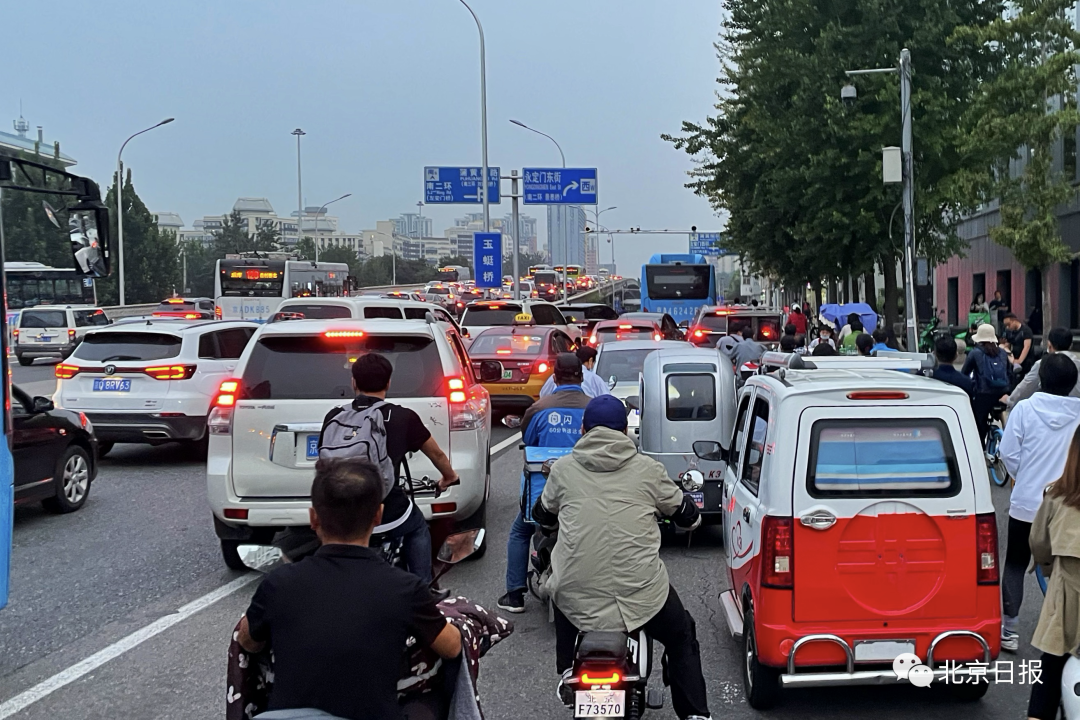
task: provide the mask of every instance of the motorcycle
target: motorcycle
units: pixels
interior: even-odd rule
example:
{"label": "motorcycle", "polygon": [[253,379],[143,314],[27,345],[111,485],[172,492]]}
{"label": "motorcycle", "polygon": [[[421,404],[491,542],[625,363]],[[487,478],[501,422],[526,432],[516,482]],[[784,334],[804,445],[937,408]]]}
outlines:
{"label": "motorcycle", "polygon": [[559,696],[574,712],[574,717],[639,719],[647,709],[661,709],[664,704],[664,689],[648,688],[648,682],[651,671],[652,641],[642,629],[636,633],[616,632],[580,632],[576,643],[572,670],[560,681]]}

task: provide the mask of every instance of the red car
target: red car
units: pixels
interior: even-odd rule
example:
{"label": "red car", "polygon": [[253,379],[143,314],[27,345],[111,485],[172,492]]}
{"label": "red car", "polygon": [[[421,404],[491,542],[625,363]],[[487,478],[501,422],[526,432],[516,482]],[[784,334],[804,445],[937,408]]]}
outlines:
{"label": "red car", "polygon": [[659,325],[654,321],[641,319],[629,320],[624,318],[615,320],[606,320],[596,323],[588,339],[588,344],[594,347],[605,342],[624,340],[646,340],[650,338],[658,342],[663,339],[663,334]]}

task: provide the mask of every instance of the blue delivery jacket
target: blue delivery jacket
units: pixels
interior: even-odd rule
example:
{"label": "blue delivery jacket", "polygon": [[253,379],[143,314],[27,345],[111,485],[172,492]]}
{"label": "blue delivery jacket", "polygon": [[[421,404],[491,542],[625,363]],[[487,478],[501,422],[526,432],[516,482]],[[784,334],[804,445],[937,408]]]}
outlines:
{"label": "blue delivery jacket", "polygon": [[526,463],[521,482],[521,510],[525,521],[533,522],[531,512],[546,483],[546,479],[539,470],[544,460],[568,454],[581,436],[584,411],[591,398],[583,392],[580,385],[561,385],[552,393],[543,397],[529,408],[522,420],[523,442],[526,446]]}

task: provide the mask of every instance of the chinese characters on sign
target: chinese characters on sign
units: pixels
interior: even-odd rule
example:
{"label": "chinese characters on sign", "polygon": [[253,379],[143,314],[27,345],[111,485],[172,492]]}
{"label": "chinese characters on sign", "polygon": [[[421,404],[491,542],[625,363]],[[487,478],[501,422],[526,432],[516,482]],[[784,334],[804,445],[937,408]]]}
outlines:
{"label": "chinese characters on sign", "polygon": [[597,170],[593,168],[523,168],[523,203],[528,204],[553,204],[588,205],[597,203]]}
{"label": "chinese characters on sign", "polygon": [[727,254],[727,251],[721,247],[721,234],[717,232],[712,233],[690,233],[689,252],[692,254],[698,254],[706,256],[717,257]]}
{"label": "chinese characters on sign", "polygon": [[474,237],[474,262],[476,278],[476,288],[500,288],[502,283],[502,238],[500,232],[475,232]]}
{"label": "chinese characters on sign", "polygon": [[[478,204],[482,202],[480,190],[481,167],[428,167],[424,168],[425,203],[434,204]],[[490,204],[500,204],[500,168],[488,167],[488,199]]]}

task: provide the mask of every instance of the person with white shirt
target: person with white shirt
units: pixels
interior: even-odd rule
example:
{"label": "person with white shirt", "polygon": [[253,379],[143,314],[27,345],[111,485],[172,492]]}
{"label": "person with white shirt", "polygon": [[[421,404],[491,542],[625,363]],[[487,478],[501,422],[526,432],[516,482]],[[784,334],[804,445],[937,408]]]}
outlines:
{"label": "person with white shirt", "polygon": [[1001,458],[1014,481],[1010,499],[1006,554],[1001,584],[1003,608],[1001,649],[1017,653],[1019,643],[1018,616],[1023,597],[1024,580],[1031,556],[1029,539],[1032,523],[1040,506],[1046,486],[1061,477],[1072,437],[1080,423],[1080,399],[1069,396],[1077,382],[1078,370],[1072,359],[1063,353],[1053,353],[1043,357],[1039,372],[1040,390],[1029,398],[1018,403],[1009,416],[1000,446]]}
{"label": "person with white shirt", "polygon": [[[593,370],[598,353],[593,347],[583,346],[578,348],[575,352],[582,364],[583,379],[581,384],[583,392],[591,398],[599,397],[600,395],[611,394],[607,382],[598,376]],[[556,388],[554,374],[552,374],[541,388],[540,397],[544,397],[554,392]]]}

